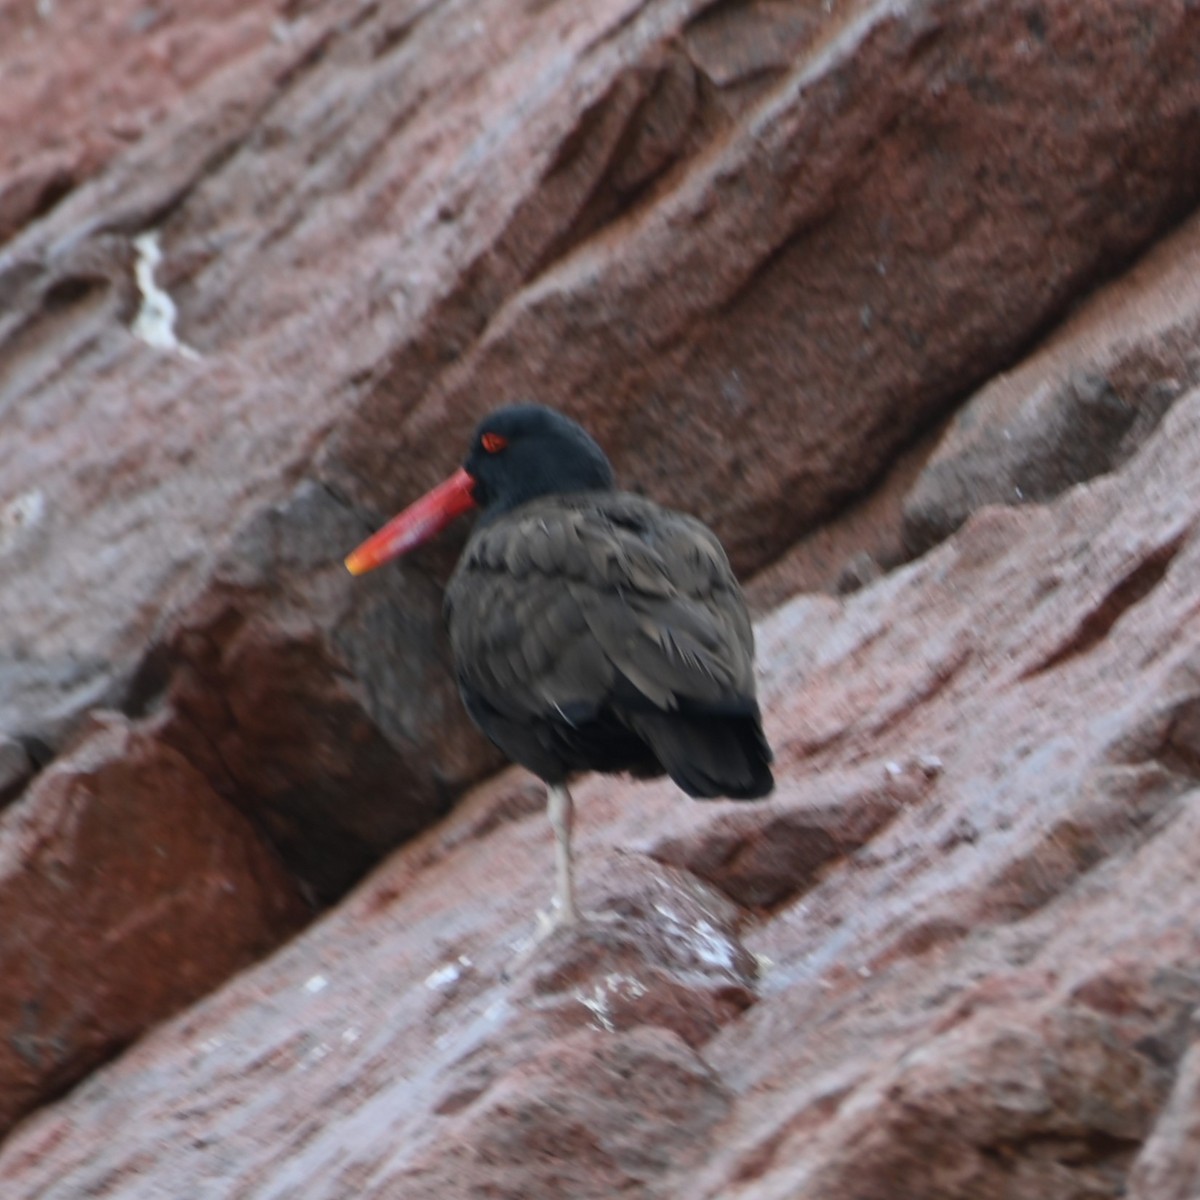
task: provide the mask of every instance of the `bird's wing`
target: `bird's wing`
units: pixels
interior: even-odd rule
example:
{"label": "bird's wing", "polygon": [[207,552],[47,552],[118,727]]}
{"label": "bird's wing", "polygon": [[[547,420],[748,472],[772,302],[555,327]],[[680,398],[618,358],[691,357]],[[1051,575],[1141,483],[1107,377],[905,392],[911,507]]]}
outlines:
{"label": "bird's wing", "polygon": [[555,710],[568,722],[585,718],[614,700],[631,707],[739,712],[753,707],[753,635],[741,593],[718,540],[702,523],[625,495],[568,504],[535,502],[475,533],[447,590],[447,611],[452,647],[463,685],[500,712],[547,714]]}

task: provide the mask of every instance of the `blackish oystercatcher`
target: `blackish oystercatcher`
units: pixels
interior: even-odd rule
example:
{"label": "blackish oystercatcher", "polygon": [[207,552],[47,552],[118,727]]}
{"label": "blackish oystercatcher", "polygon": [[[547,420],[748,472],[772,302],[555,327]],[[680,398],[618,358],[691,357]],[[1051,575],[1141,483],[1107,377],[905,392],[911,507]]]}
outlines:
{"label": "blackish oystercatcher", "polygon": [[460,694],[473,721],[508,757],[538,775],[548,786],[548,810],[557,838],[557,925],[577,921],[570,842],[574,806],[566,782],[576,771],[626,772],[639,777],[668,776],[693,798],[759,799],[772,791],[771,752],[763,732],[754,681],[752,628],[740,588],[717,537],[700,521],[614,488],[614,472],[600,447],[579,425],[551,409],[521,404],[496,411],[479,423],[463,467],[369,538],[345,560],[356,576],[420,545],[472,507],[482,511],[446,590],[444,608]]}

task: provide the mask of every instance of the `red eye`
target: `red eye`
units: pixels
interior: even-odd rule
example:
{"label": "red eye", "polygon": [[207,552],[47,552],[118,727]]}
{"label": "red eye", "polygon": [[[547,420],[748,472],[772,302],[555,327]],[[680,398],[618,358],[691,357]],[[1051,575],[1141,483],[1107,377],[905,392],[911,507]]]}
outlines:
{"label": "red eye", "polygon": [[501,435],[490,432],[482,434],[481,441],[483,449],[490,454],[495,454],[505,449],[508,444],[507,439]]}

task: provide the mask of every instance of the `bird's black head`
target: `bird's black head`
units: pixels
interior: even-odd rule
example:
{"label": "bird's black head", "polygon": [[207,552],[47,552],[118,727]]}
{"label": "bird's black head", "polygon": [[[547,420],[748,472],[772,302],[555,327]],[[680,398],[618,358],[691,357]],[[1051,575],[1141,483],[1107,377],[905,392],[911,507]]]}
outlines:
{"label": "bird's black head", "polygon": [[463,467],[475,481],[473,496],[487,520],[538,497],[554,494],[610,489],[615,485],[612,468],[600,447],[578,424],[554,410],[532,403],[501,408],[488,416],[477,426]]}

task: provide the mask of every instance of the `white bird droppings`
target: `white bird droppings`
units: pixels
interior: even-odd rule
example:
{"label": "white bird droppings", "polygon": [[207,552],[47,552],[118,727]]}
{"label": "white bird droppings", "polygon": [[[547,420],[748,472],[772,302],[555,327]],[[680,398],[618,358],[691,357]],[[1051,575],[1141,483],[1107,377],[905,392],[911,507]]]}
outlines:
{"label": "white bird droppings", "polygon": [[163,257],[156,230],[140,234],[133,242],[137,255],[134,269],[136,282],[142,297],[142,304],[131,328],[132,334],[153,348],[176,353],[187,359],[196,360],[200,357],[196,350],[180,341],[175,332],[177,309],[173,300],[155,281],[155,270],[162,263]]}
{"label": "white bird droppings", "polygon": [[427,988],[440,990],[450,987],[460,979],[465,968],[469,968],[471,964],[470,958],[462,954],[456,961],[448,963],[430,973],[424,981]]}
{"label": "white bird droppings", "polygon": [[46,502],[44,493],[38,489],[32,489],[14,497],[0,507],[0,552],[4,552],[19,542],[25,534],[37,526],[43,521],[46,511]]}
{"label": "white bird droppings", "polygon": [[665,919],[664,932],[678,944],[684,945],[696,959],[704,965],[732,973],[736,966],[736,953],[734,944],[728,936],[706,919],[700,918],[693,925],[687,922],[666,905],[655,903],[655,910]]}
{"label": "white bird droppings", "polygon": [[629,998],[636,999],[646,993],[646,987],[638,979],[610,972],[590,993],[576,992],[575,997],[579,1003],[591,1012],[598,1025],[607,1032],[615,1032],[615,1025],[610,1006],[611,998],[618,997],[623,993]]}
{"label": "white bird droppings", "polygon": [[931,778],[942,773],[944,769],[944,764],[941,758],[935,754],[922,754],[917,757],[917,764],[921,771],[927,776]]}

